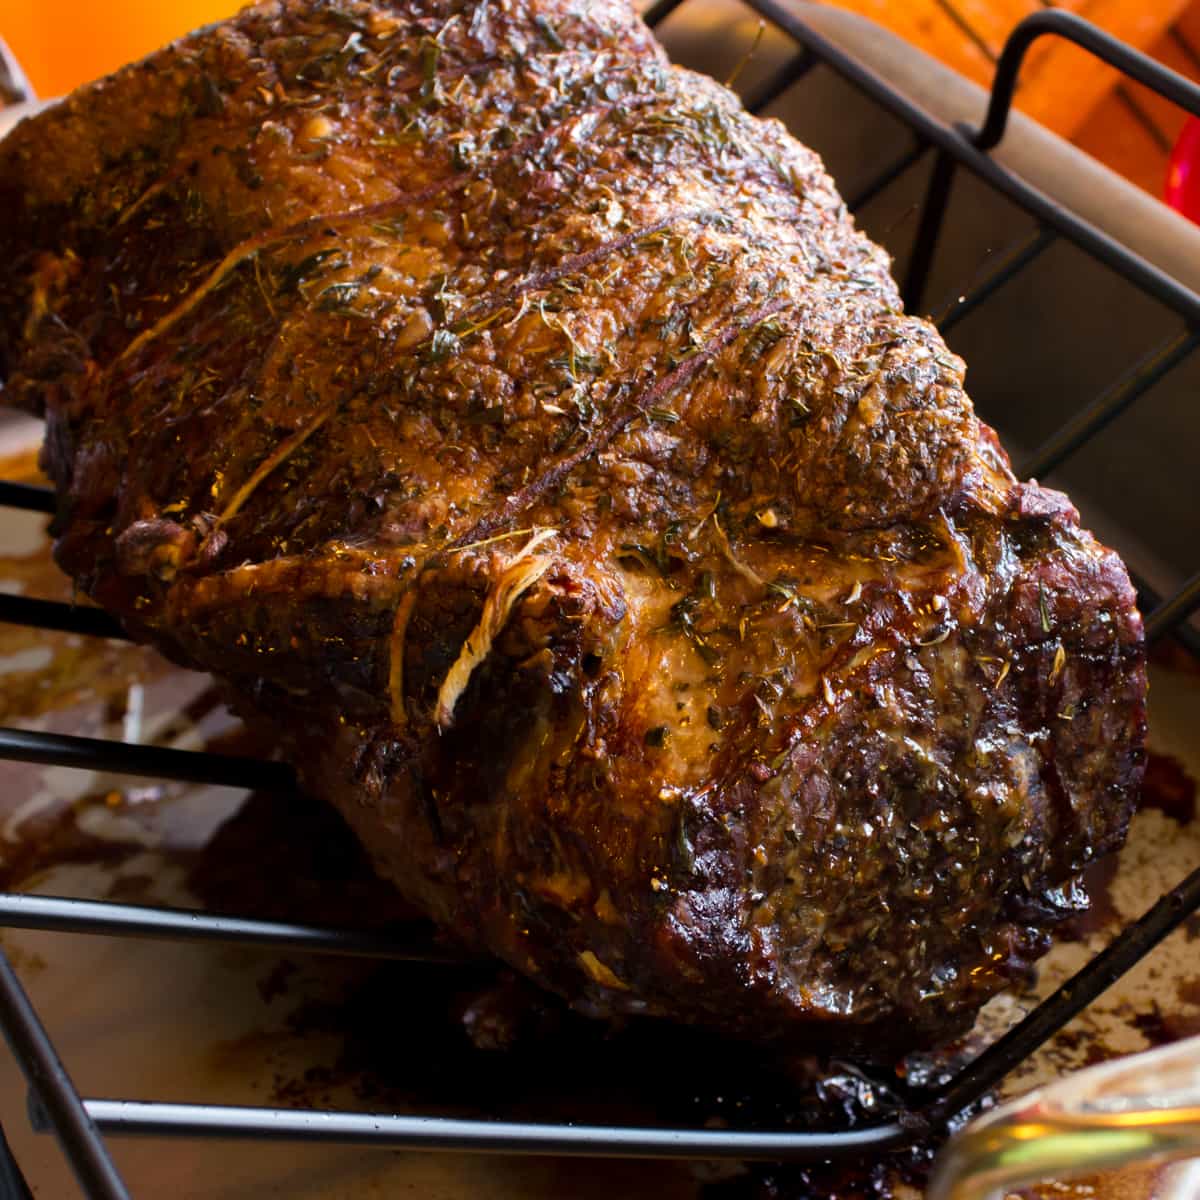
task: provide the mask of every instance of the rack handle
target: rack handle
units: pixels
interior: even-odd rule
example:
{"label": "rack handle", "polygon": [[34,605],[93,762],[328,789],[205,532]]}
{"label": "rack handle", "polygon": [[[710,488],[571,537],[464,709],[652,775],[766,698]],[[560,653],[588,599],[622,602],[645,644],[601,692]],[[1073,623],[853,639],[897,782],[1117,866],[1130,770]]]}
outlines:
{"label": "rack handle", "polygon": [[35,100],[36,96],[17,59],[1,37],[0,39],[0,108]]}
{"label": "rack handle", "polygon": [[1092,23],[1071,12],[1060,9],[1047,9],[1030,15],[1022,20],[1009,36],[998,62],[984,124],[971,140],[980,151],[991,151],[1003,140],[1017,85],[1019,73],[1027,53],[1034,42],[1044,35],[1056,35],[1073,43],[1196,116],[1200,117],[1200,86],[1141,52],[1134,49]]}

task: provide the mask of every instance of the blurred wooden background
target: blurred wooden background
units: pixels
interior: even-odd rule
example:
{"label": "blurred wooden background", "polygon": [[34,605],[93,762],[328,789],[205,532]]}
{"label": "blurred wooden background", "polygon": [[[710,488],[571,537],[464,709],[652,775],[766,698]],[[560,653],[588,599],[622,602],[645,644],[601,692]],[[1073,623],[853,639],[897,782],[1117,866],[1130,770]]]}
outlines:
{"label": "blurred wooden background", "polygon": [[[1046,7],[1061,7],[1077,13],[1190,78],[1200,80],[1200,0],[1028,0],[830,0],[883,24],[985,86],[990,83],[996,60],[1011,29],[1022,17]],[[1162,196],[1169,154],[1187,118],[1181,110],[1074,47],[1055,39],[1046,39],[1030,50],[1016,100],[1022,109],[1157,196]]]}

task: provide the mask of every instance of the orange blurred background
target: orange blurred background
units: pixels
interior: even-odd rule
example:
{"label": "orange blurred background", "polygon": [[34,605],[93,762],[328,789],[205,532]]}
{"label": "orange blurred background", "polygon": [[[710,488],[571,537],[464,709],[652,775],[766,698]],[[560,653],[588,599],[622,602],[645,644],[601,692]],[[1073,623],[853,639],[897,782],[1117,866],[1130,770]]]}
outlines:
{"label": "orange blurred background", "polygon": [[242,8],[244,0],[55,0],[0,0],[0,32],[22,65],[39,97],[55,97],[143,56],[200,25],[225,17]]}
{"label": "orange blurred background", "polygon": [[[1049,5],[1072,10],[1192,79],[1200,80],[1200,0],[826,0],[872,19],[917,44],[973,81],[987,87],[1005,40],[1018,20]],[[1183,111],[1064,41],[1045,40],[1033,49],[1024,68],[1017,97],[1017,106],[1158,197],[1162,195],[1170,151],[1186,122]],[[245,0],[0,0],[0,35],[9,43],[41,98],[52,98],[139,58],[200,25],[233,14]]]}

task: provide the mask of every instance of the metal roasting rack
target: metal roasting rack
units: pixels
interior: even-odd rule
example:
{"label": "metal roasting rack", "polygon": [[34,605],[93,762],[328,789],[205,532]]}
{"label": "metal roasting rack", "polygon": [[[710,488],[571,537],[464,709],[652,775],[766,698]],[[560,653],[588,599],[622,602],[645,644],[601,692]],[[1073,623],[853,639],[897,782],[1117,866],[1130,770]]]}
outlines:
{"label": "metal roasting rack", "polygon": [[[881,1154],[937,1132],[996,1085],[1200,907],[1200,867],[1118,936],[1060,989],[934,1091],[908,1092],[900,1113],[847,1130],[779,1131],[586,1125],[81,1098],[11,965],[0,950],[0,1024],[29,1084],[30,1117],[36,1129],[54,1131],[85,1193],[96,1200],[120,1200],[129,1194],[109,1155],[104,1135],[316,1141],[398,1148],[518,1155],[536,1154],[714,1160],[823,1161]],[[1021,66],[1032,43],[1047,35],[1066,38],[1192,113],[1200,116],[1200,88],[1067,11],[1048,9],[1028,17],[1013,32],[999,59],[984,124],[979,130],[936,120],[777,0],[742,0],[795,46],[792,55],[743,99],[752,111],[763,110],[813,69],[830,70],[908,128],[914,140],[849,201],[854,210],[876,197],[927,156],[934,156],[902,288],[907,308],[920,312],[955,176],[967,170],[1036,220],[1036,232],[996,256],[990,270],[938,322],[945,333],[1063,238],[1182,319],[1183,332],[1175,333],[1077,412],[1019,466],[1023,476],[1043,476],[1073,455],[1200,346],[1200,296],[1040,192],[991,157],[1004,135]],[[113,903],[0,892],[0,927],[252,945],[309,953],[371,957],[435,965],[449,957],[436,946],[404,944],[376,934]],[[292,772],[279,763],[3,727],[0,731],[0,758],[184,781],[278,790],[293,787]],[[118,622],[98,610],[0,593],[0,621],[100,637],[123,638]],[[1169,633],[1195,644],[1188,618],[1200,605],[1199,571],[1166,599],[1140,588],[1149,641]],[[56,499],[48,489],[0,481],[0,505],[51,515]],[[26,1200],[32,1194],[0,1133],[0,1200]],[[687,0],[658,0],[645,15],[654,27]]]}

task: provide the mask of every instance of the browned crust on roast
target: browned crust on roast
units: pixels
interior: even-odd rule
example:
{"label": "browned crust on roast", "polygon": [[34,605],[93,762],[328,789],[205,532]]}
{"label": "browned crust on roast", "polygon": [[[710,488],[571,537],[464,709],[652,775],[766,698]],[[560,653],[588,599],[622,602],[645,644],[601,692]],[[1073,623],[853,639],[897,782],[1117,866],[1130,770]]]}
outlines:
{"label": "browned crust on roast", "polygon": [[[930,324],[903,313],[885,254],[858,232],[817,158],[711,82],[668,66],[626,3],[286,3],[263,4],[82,91],[0,145],[0,355],[8,398],[48,415],[45,462],[61,493],[57,557],[89,593],[178,660],[222,676],[245,719],[273,732],[311,790],[336,802],[388,877],[467,944],[486,947],[591,1013],[654,1012],[745,1036],[889,1053],[948,1036],[1038,952],[1083,864],[1121,842],[1141,773],[1145,685],[1141,625],[1126,572],[1059,495],[1018,481],[963,391],[963,367]],[[533,536],[540,560],[448,710],[444,681]]]}

